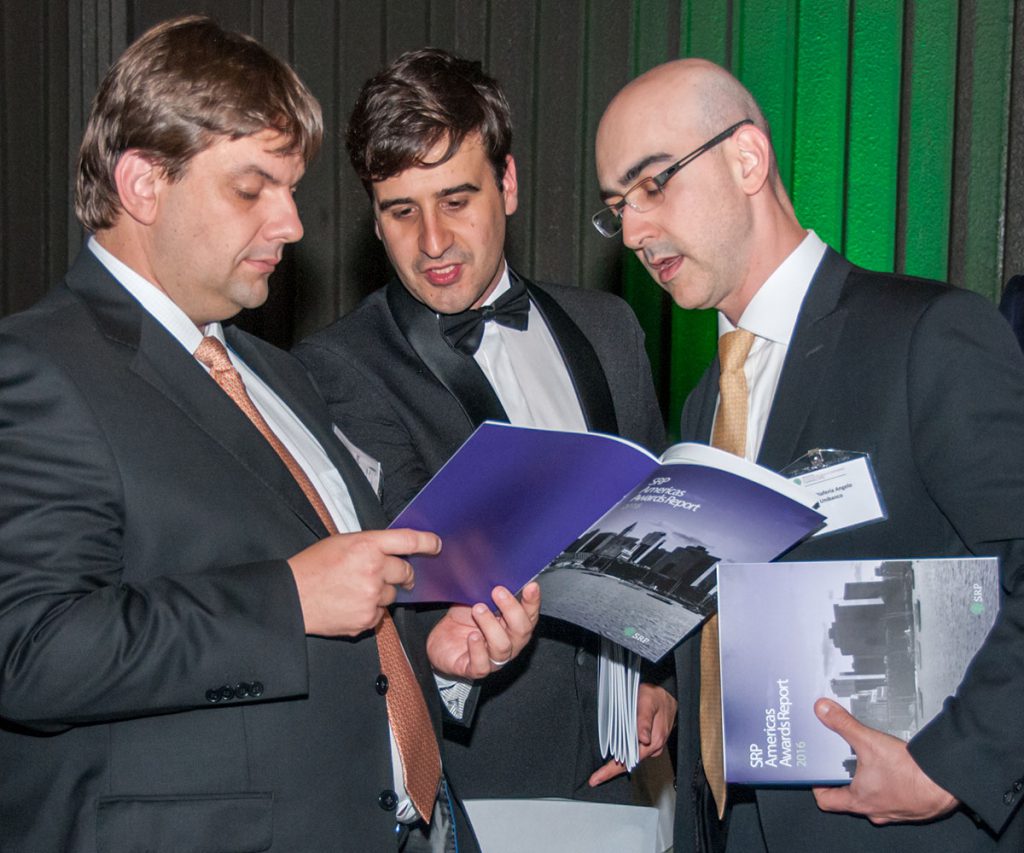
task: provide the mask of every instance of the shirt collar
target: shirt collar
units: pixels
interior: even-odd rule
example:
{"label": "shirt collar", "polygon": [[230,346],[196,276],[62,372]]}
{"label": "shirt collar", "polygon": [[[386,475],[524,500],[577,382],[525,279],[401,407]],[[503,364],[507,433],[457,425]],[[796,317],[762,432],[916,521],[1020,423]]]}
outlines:
{"label": "shirt collar", "polygon": [[222,343],[226,343],[220,322],[209,323],[201,331],[177,304],[154,284],[139,274],[108,251],[92,235],[87,245],[100,262],[125,290],[190,353],[194,353],[205,335],[212,335],[218,338]]}
{"label": "shirt collar", "polygon": [[[809,231],[804,239],[774,271],[755,294],[741,316],[738,325],[760,337],[788,346],[792,336],[801,306],[813,276],[823,257],[827,246],[813,231]],[[719,311],[718,328],[719,336],[737,328]]]}

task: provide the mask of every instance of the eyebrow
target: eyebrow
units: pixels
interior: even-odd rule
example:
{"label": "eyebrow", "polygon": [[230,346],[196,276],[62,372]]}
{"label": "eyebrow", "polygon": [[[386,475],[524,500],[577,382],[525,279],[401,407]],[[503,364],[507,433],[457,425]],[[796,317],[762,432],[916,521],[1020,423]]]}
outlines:
{"label": "eyebrow", "polygon": [[[638,161],[627,170],[623,175],[618,178],[618,183],[622,186],[627,188],[632,185],[643,171],[653,164],[659,164],[665,162],[673,161],[673,155],[662,152],[663,153],[652,154],[645,157]],[[617,191],[611,191],[602,189],[599,196],[604,200],[622,194]]]}
{"label": "eyebrow", "polygon": [[262,168],[254,164],[243,166],[232,171],[233,176],[237,177],[241,177],[249,175],[255,175],[260,177],[270,183],[277,186],[284,183],[281,179],[273,175]]}
{"label": "eyebrow", "polygon": [[[475,193],[480,191],[480,187],[470,182],[468,182],[453,187],[441,189],[434,197],[443,198],[462,193]],[[404,197],[402,198],[395,198],[379,201],[377,205],[379,210],[383,212],[393,207],[401,205],[413,205],[417,203],[412,197]]]}

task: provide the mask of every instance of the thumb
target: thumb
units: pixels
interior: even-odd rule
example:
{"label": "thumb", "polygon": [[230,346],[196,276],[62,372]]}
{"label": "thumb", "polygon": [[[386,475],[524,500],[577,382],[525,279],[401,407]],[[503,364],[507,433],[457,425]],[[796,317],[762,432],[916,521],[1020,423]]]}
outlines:
{"label": "thumb", "polygon": [[832,700],[822,698],[816,702],[814,708],[816,716],[827,728],[840,735],[856,753],[857,744],[861,739],[861,734],[866,728],[842,706]]}

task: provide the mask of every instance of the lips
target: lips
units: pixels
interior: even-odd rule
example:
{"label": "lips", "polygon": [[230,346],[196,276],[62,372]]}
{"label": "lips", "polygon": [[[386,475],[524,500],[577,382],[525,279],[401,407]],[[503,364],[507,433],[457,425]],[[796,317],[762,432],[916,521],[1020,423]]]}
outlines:
{"label": "lips", "polygon": [[656,275],[660,283],[664,284],[670,281],[675,276],[683,262],[684,257],[680,255],[673,255],[657,261],[648,260],[648,264],[650,268]]}
{"label": "lips", "polygon": [[423,270],[423,274],[433,286],[442,286],[450,284],[456,281],[460,277],[463,267],[462,263],[456,263],[442,266],[434,267]]}
{"label": "lips", "polygon": [[249,258],[245,261],[262,273],[268,275],[274,271],[279,261],[278,257],[270,257],[266,258]]}

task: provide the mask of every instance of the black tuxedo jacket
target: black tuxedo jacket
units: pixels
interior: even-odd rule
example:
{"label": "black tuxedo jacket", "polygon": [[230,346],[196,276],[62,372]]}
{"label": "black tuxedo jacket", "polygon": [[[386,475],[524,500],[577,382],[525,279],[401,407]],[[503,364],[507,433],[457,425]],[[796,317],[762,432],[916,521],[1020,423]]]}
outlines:
{"label": "black tuxedo jacket", "polygon": [[[440,336],[436,314],[414,299],[397,280],[370,295],[355,311],[305,341],[295,351],[310,369],[336,419],[341,418],[348,438],[382,463],[381,499],[388,515],[394,517],[484,419],[508,420],[496,394],[473,358],[452,350]],[[596,704],[596,637],[566,623],[542,617],[533,644],[515,661],[483,682],[472,727],[445,726],[445,767],[457,792],[464,797],[568,797],[629,802],[632,794],[624,777],[593,791],[585,784],[590,773],[603,763],[597,741]],[[660,452],[665,437],[639,324],[626,304],[610,294],[571,287],[526,282],[532,305],[530,322],[546,322],[561,351],[590,429],[622,435]]]}
{"label": "black tuxedo jacket", "polygon": [[[762,828],[770,851],[927,851],[1022,850],[1024,834],[1019,808],[1024,772],[1024,510],[1024,360],[1004,321],[989,303],[970,292],[927,281],[868,272],[854,267],[829,249],[821,263],[802,306],[769,416],[758,462],[776,471],[814,447],[869,452],[889,515],[888,520],[809,541],[793,549],[783,559],[802,560],[995,555],[1001,557],[1004,599],[997,626],[972,664],[955,698],[948,700],[942,713],[911,740],[910,751],[928,775],[962,801],[963,809],[929,825],[874,827],[866,819],[820,813],[809,791],[760,789],[756,796]],[[680,717],[676,851],[694,850],[707,826],[703,775],[699,767],[696,691],[679,690],[694,700],[681,706]],[[683,439],[709,441],[717,396],[719,365],[715,362],[685,404],[681,426]],[[676,650],[679,685],[698,685],[699,642],[689,641]]]}
{"label": "black tuxedo jacket", "polygon": [[[374,689],[380,666],[372,632],[353,639],[307,638],[287,558],[326,535],[322,523],[273,449],[188,352],[127,294],[86,249],[61,285],[34,308],[0,322],[0,752],[0,849],[12,853],[55,851],[394,851],[394,813],[382,807],[393,784],[385,699]],[[230,345],[279,394],[321,444],[345,480],[363,526],[378,527],[385,521],[369,485],[335,436],[323,402],[294,358],[238,330],[227,330]],[[439,713],[422,637],[407,635],[407,651]]]}

